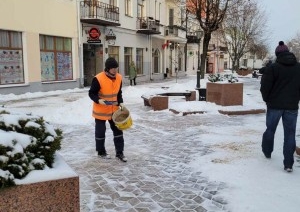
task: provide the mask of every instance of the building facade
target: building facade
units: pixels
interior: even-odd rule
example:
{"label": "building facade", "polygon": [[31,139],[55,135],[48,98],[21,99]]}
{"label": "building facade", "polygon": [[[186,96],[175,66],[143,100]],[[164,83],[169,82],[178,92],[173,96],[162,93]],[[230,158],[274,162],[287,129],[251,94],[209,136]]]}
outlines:
{"label": "building facade", "polygon": [[[0,22],[0,94],[7,94],[11,93],[18,94],[29,92],[60,90],[85,87],[90,85],[93,77],[104,69],[105,60],[109,57],[114,57],[119,63],[119,71],[124,77],[123,84],[129,84],[128,75],[130,62],[135,61],[138,73],[137,82],[144,82],[154,80],[163,80],[168,77],[180,77],[197,71],[202,47],[201,40],[195,34],[199,29],[198,23],[189,23],[185,8],[185,1],[180,1],[180,6],[173,0],[39,0],[0,0],[0,19],[5,21]],[[220,68],[222,63],[217,63]]]}
{"label": "building facade", "polygon": [[19,0],[1,0],[0,5],[0,43],[0,94],[7,94],[11,93],[18,94],[29,92],[44,91],[64,89],[79,87],[80,72],[79,71],[78,42],[78,25],[76,20],[77,14],[76,4],[74,2],[65,0],[58,0],[54,1],[50,0],[29,0],[25,1]]}

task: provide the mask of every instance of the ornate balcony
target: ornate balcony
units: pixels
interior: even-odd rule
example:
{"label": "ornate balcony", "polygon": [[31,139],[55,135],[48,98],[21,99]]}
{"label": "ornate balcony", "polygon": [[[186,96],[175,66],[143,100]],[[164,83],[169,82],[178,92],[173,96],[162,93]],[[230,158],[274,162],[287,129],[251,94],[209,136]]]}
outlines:
{"label": "ornate balcony", "polygon": [[115,6],[100,2],[101,1],[81,1],[80,4],[80,21],[83,23],[93,24],[107,26],[120,26],[119,19],[119,7],[115,7]]}
{"label": "ornate balcony", "polygon": [[161,34],[161,32],[159,30],[159,21],[157,20],[153,20],[153,18],[151,17],[147,17],[143,18],[137,18],[137,33],[148,34],[146,35],[155,34]]}

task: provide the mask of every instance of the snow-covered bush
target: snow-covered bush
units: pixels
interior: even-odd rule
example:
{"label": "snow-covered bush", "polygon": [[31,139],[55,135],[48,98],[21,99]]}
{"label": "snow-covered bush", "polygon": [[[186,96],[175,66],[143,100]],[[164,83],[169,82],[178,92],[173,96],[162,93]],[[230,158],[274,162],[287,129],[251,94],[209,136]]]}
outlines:
{"label": "snow-covered bush", "polygon": [[226,82],[233,83],[238,82],[238,81],[237,77],[233,74],[221,74],[217,73],[219,74],[209,74],[208,79],[208,81],[213,82],[228,81]]}
{"label": "snow-covered bush", "polygon": [[23,179],[31,170],[42,170],[47,167],[53,167],[55,152],[61,148],[62,132],[60,129],[54,129],[53,126],[46,122],[42,117],[23,114],[11,114],[6,111],[0,111],[0,189],[6,187],[15,185],[14,179]]}

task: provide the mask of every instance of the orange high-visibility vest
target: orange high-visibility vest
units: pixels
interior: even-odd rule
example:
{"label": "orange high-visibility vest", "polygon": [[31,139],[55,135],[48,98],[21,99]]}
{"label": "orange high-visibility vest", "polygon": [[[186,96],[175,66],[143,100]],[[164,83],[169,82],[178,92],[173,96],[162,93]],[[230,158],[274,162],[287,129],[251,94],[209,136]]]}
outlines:
{"label": "orange high-visibility vest", "polygon": [[[117,73],[116,75],[116,79],[110,79],[110,78],[106,76],[105,72],[102,72],[98,74],[97,73],[96,77],[100,85],[100,89],[98,94],[100,99],[103,99],[107,101],[116,101],[117,103],[117,96],[120,89],[122,79],[121,75]],[[97,119],[104,120],[111,120],[113,114],[119,107],[115,105],[104,105],[98,104],[94,102],[93,105],[93,112],[92,116]]]}

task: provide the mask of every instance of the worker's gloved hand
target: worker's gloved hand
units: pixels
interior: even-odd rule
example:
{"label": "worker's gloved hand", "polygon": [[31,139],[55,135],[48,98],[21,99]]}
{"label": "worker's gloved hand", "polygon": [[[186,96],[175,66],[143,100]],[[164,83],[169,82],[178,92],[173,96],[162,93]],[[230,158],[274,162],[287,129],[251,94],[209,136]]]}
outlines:
{"label": "worker's gloved hand", "polygon": [[106,105],[105,100],[104,99],[100,99],[99,98],[98,103],[102,105]]}
{"label": "worker's gloved hand", "polygon": [[120,103],[119,106],[121,110],[124,110],[125,107],[123,103]]}

